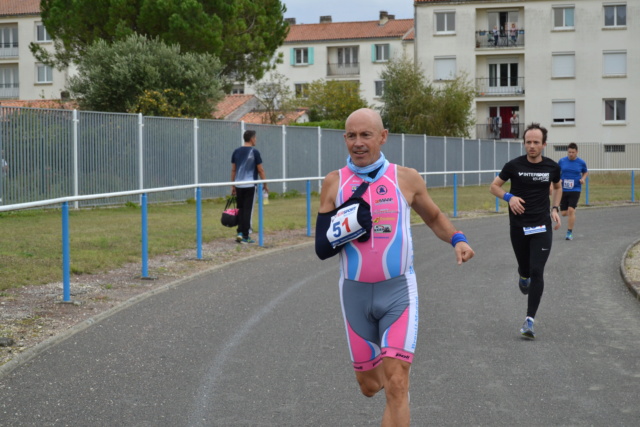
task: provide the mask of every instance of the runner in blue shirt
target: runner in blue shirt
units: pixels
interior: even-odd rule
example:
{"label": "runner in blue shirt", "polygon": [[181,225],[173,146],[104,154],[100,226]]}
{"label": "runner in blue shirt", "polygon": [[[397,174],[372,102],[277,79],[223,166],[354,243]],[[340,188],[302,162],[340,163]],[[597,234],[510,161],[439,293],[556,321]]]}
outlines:
{"label": "runner in blue shirt", "polygon": [[568,145],[567,156],[560,159],[558,163],[561,168],[561,177],[563,194],[560,204],[560,208],[562,216],[568,216],[568,229],[566,235],[566,240],[573,240],[573,230],[575,222],[575,212],[581,193],[581,185],[585,183],[588,172],[587,166],[585,161],[577,156],[578,152],[577,144],[571,143]]}

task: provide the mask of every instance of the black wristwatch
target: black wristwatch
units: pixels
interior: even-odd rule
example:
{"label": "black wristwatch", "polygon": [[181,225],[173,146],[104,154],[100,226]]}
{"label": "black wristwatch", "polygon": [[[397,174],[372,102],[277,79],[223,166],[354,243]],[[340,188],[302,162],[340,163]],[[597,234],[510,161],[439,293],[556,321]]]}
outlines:
{"label": "black wristwatch", "polygon": [[552,210],[555,209],[559,212],[560,212],[559,207],[558,206],[554,206],[553,205]]}

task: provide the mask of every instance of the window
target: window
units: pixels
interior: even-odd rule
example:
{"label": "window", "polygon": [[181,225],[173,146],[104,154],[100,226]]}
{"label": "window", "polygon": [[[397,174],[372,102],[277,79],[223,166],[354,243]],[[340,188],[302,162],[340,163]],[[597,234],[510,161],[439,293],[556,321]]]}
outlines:
{"label": "window", "polygon": [[435,12],[435,19],[436,33],[455,33],[455,12]]}
{"label": "window", "polygon": [[603,54],[603,76],[626,76],[627,72],[627,51],[604,51]]}
{"label": "window", "polygon": [[5,49],[18,47],[18,30],[17,26],[7,26],[3,27],[0,27],[0,48],[5,48]]}
{"label": "window", "polygon": [[39,42],[51,42],[52,40],[47,31],[45,27],[42,23],[37,23],[36,26],[36,41]]}
{"label": "window", "polygon": [[604,101],[605,113],[605,121],[610,122],[621,122],[626,120],[626,99],[609,99]]}
{"label": "window", "polygon": [[607,152],[619,152],[624,153],[625,151],[626,146],[624,145],[614,144],[616,145],[609,145],[605,144],[604,147],[604,151]]}
{"label": "window", "polygon": [[0,66],[0,90],[2,89],[19,88],[19,74],[17,66]]}
{"label": "window", "polygon": [[338,65],[353,65],[358,64],[358,47],[346,47],[338,48]]}
{"label": "window", "polygon": [[374,82],[375,84],[375,97],[381,97],[384,95],[384,91],[385,81],[383,80],[379,80]]}
{"label": "window", "polygon": [[36,83],[52,83],[52,71],[53,71],[51,67],[43,64],[38,64],[36,67],[37,76],[36,79]]}
{"label": "window", "polygon": [[552,108],[553,124],[575,124],[575,101],[552,101]]}
{"label": "window", "polygon": [[245,90],[244,85],[240,84],[237,84],[233,86],[231,90],[231,94],[235,94],[233,95],[240,94],[244,94],[245,92]]}
{"label": "window", "polygon": [[604,27],[615,27],[626,26],[626,5],[605,5],[604,8]]}
{"label": "window", "polygon": [[506,63],[493,64],[489,64],[489,84],[490,88],[505,87],[513,87],[518,86],[519,82],[518,69],[518,63],[512,63],[504,62]]}
{"label": "window", "polygon": [[291,48],[291,65],[313,65],[313,48]]}
{"label": "window", "polygon": [[575,53],[571,52],[572,53],[552,53],[552,78],[575,78]]}
{"label": "window", "polygon": [[440,57],[435,59],[435,80],[451,80],[455,78],[456,72],[456,57]]}
{"label": "window", "polygon": [[574,6],[567,6],[565,7],[554,7],[553,9],[554,29],[563,29],[574,28]]}
{"label": "window", "polygon": [[307,83],[299,83],[295,84],[295,96],[298,98],[308,98],[308,92],[309,84]]}
{"label": "window", "polygon": [[375,62],[387,62],[390,57],[390,44],[377,44],[372,46],[372,60]]}

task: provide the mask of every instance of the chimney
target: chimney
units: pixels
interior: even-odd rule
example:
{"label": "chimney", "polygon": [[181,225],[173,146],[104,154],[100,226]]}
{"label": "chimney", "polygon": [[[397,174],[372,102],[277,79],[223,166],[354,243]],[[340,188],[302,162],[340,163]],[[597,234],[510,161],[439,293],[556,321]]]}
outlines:
{"label": "chimney", "polygon": [[379,25],[383,26],[384,25],[388,22],[389,18],[389,15],[387,11],[380,11],[380,16]]}
{"label": "chimney", "polygon": [[320,16],[320,23],[332,23],[332,16],[330,15],[326,15],[328,16]]}
{"label": "chimney", "polygon": [[290,25],[296,25],[296,18],[294,17],[292,18],[286,18],[285,21],[286,22]]}
{"label": "chimney", "polygon": [[395,15],[393,15],[389,14],[388,17],[389,20],[393,20],[395,19]]}

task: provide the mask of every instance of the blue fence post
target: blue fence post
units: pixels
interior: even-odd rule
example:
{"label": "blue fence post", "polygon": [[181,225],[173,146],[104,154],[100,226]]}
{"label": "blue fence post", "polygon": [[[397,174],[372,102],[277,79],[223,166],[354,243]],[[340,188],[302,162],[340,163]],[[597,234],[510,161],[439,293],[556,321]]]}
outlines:
{"label": "blue fence post", "polygon": [[307,236],[311,236],[311,184],[310,180],[306,180],[306,191],[307,195],[306,199],[307,203]]}
{"label": "blue fence post", "polygon": [[631,201],[634,202],[635,202],[635,179],[634,170],[632,170],[631,173]]}
{"label": "blue fence post", "polygon": [[63,302],[70,302],[70,255],[69,232],[69,209],[68,202],[64,202],[62,205],[62,239],[63,261]]}
{"label": "blue fence post", "polygon": [[259,233],[259,239],[258,243],[260,247],[263,247],[264,242],[263,235],[263,198],[262,196],[263,192],[263,186],[260,182],[257,189],[258,199],[258,203]]}
{"label": "blue fence post", "polygon": [[147,213],[147,194],[143,193],[141,197],[141,238],[142,246],[141,250],[142,254],[142,271],[141,278],[148,278],[148,236]]}
{"label": "blue fence post", "polygon": [[457,174],[454,173],[453,178],[453,217],[456,218],[457,216],[457,205],[458,191],[457,187],[458,183],[458,178]]}
{"label": "blue fence post", "polygon": [[585,202],[586,206],[589,206],[589,176],[587,176],[585,184]]}
{"label": "blue fence post", "polygon": [[197,259],[202,260],[202,242],[203,238],[202,231],[202,209],[201,188],[197,186],[196,191],[196,216],[197,238]]}

